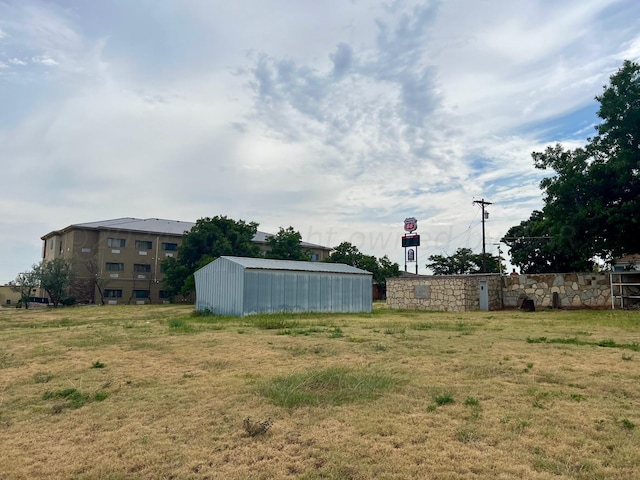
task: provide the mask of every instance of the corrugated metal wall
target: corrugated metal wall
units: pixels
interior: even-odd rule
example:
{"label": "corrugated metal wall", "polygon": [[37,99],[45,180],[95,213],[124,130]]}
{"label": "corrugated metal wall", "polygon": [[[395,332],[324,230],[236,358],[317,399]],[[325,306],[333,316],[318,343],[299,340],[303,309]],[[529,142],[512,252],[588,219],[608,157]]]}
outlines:
{"label": "corrugated metal wall", "polygon": [[234,315],[241,316],[243,311],[243,281],[244,270],[242,266],[221,258],[195,272],[196,288],[196,311],[202,311],[209,310],[215,314],[224,315]]}
{"label": "corrugated metal wall", "polygon": [[372,276],[334,273],[283,271],[264,271],[247,269],[245,273],[244,288],[244,314],[288,311],[293,312],[311,311],[320,312],[370,312],[372,307]]}
{"label": "corrugated metal wall", "polygon": [[256,269],[247,268],[225,258],[220,258],[195,272],[196,288],[196,310],[200,311],[209,310],[215,314],[240,316],[257,313],[294,312],[370,312],[372,308],[372,276],[364,274],[351,274],[327,272]]}

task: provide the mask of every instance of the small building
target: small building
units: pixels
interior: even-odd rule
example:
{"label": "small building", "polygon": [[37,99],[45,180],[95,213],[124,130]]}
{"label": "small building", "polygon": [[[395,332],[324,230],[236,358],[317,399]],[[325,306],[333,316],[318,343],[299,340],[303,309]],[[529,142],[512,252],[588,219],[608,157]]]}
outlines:
{"label": "small building", "polygon": [[215,314],[242,316],[259,313],[294,312],[370,312],[372,308],[372,273],[344,264],[223,256],[195,271],[196,297],[196,311],[209,311]]}
{"label": "small building", "polygon": [[501,309],[501,274],[476,274],[474,275],[439,275],[425,276],[421,275],[405,276],[387,279],[387,307],[393,309],[448,311],[495,310]]}

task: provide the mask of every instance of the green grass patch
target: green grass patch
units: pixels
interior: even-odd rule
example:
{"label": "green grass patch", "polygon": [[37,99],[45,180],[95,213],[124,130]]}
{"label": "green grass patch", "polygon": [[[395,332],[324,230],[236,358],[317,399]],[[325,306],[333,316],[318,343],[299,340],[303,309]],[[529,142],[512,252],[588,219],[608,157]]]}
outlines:
{"label": "green grass patch", "polygon": [[474,331],[477,327],[477,325],[466,322],[436,322],[423,322],[412,325],[413,330],[436,330],[454,332],[464,333],[468,334]]}
{"label": "green grass patch", "polygon": [[260,387],[259,391],[275,405],[287,408],[294,408],[304,406],[330,406],[376,399],[383,393],[399,383],[397,379],[381,371],[368,369],[352,369],[344,367],[330,367],[325,369],[317,370],[277,377]]}
{"label": "green grass patch", "polygon": [[89,396],[80,392],[80,391],[74,388],[67,388],[54,391],[48,391],[43,394],[42,399],[47,400],[56,399],[65,401],[63,404],[59,403],[54,406],[54,413],[58,413],[64,408],[69,408],[76,409],[81,407],[86,403],[89,398]]}
{"label": "green grass patch", "polygon": [[563,344],[583,346],[596,346],[608,348],[615,348],[626,349],[634,351],[640,351],[640,345],[636,342],[628,344],[620,344],[611,339],[606,339],[596,342],[592,342],[581,340],[576,337],[562,338],[548,338],[544,336],[540,337],[527,337],[526,341],[533,344],[537,343],[558,344]]}

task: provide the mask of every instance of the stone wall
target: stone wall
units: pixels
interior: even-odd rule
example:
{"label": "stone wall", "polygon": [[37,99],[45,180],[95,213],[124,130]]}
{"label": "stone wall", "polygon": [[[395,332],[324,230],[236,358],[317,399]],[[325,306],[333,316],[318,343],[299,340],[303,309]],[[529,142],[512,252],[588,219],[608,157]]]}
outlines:
{"label": "stone wall", "polygon": [[490,310],[501,309],[500,296],[500,275],[456,275],[454,276],[423,276],[387,278],[387,308],[400,309],[444,311],[460,311],[479,310],[480,306],[479,282],[483,280],[487,281],[489,306]]}
{"label": "stone wall", "polygon": [[[609,274],[591,273],[570,273],[564,274],[521,275],[515,276],[481,275],[427,276],[400,277],[387,279],[387,308],[400,309],[446,311],[460,311],[479,310],[480,306],[479,281],[487,280],[489,299],[489,310],[497,310],[503,308],[518,308],[520,299],[525,298],[533,300],[535,307],[540,308],[556,306],[560,308],[606,308],[611,306],[611,291]],[[554,294],[557,300],[554,306]]]}
{"label": "stone wall", "polygon": [[525,296],[533,300],[536,307],[553,307],[553,295],[557,294],[558,306],[562,308],[572,307],[576,308],[583,307],[590,308],[611,307],[611,291],[609,274],[597,273],[569,273],[567,274],[549,274],[509,276],[504,278],[505,285],[503,291],[505,307],[517,307],[519,298]]}

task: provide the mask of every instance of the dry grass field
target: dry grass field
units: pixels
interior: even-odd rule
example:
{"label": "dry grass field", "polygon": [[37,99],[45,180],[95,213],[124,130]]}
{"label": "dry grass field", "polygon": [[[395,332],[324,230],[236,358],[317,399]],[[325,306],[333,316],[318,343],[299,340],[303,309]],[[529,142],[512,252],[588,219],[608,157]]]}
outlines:
{"label": "dry grass field", "polygon": [[640,474],[640,311],[568,311],[447,313],[390,311],[378,305],[371,315],[284,315],[226,318],[193,315],[191,306],[155,306],[86,307],[34,310],[0,309],[0,479],[283,479],[638,479]]}

